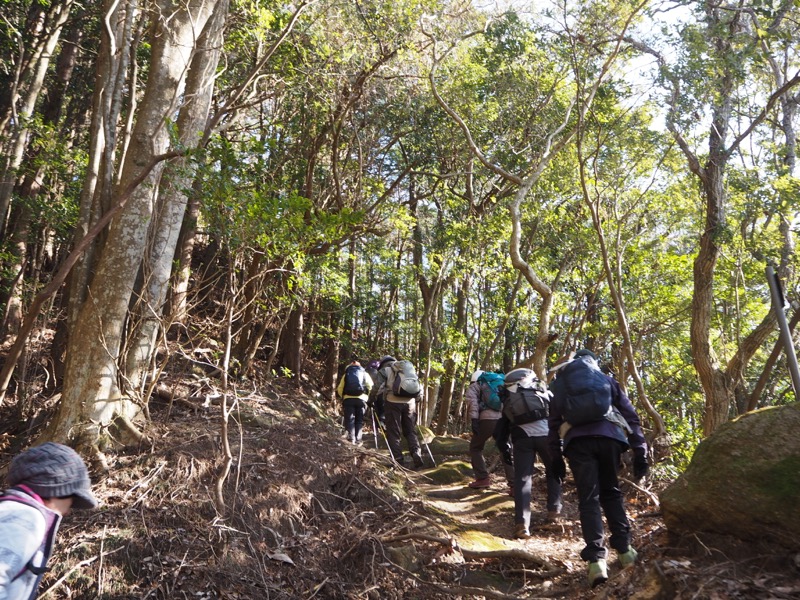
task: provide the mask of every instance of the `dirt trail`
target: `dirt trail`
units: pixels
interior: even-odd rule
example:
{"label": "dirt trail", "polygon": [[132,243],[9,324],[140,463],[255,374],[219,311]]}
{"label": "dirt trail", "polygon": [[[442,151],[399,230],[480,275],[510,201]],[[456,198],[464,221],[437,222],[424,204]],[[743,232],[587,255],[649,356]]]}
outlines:
{"label": "dirt trail", "polygon": [[440,517],[438,521],[455,542],[464,560],[463,578],[454,583],[467,588],[485,588],[489,597],[537,597],[564,598],[627,597],[608,592],[626,584],[633,572],[623,572],[611,562],[612,577],[606,590],[590,590],[586,583],[585,565],[578,555],[583,546],[577,512],[574,484],[568,480],[564,487],[564,511],[558,524],[545,523],[545,509],[546,486],[543,467],[539,464],[534,475],[531,511],[531,537],[526,540],[513,539],[514,504],[497,458],[488,447],[486,455],[493,474],[492,487],[476,490],[468,487],[472,472],[468,459],[468,440],[448,437],[432,439],[430,447],[437,464],[433,468],[427,455],[424,468],[407,474],[428,512]]}

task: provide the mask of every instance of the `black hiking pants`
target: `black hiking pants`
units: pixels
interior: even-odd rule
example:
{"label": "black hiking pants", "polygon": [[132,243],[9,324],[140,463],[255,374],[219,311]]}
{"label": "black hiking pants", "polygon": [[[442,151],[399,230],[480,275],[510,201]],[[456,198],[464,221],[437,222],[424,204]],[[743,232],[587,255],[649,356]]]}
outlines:
{"label": "black hiking pants", "polygon": [[416,466],[422,465],[420,446],[416,432],[416,403],[413,398],[408,402],[399,403],[386,401],[384,406],[385,412],[387,441],[392,455],[397,462],[402,463],[404,459],[401,443],[401,433],[406,439],[409,451]]}
{"label": "black hiking pants", "polygon": [[344,427],[347,432],[348,440],[358,444],[362,439],[362,432],[364,423],[365,407],[364,401],[360,398],[349,397],[344,399],[343,403],[344,421]]}
{"label": "black hiking pants", "polygon": [[545,469],[547,495],[546,502],[546,507],[548,511],[560,512],[562,507],[562,486],[558,478],[553,474],[551,466],[552,461],[547,436],[523,436],[513,438],[514,487],[515,516],[514,520],[515,524],[524,524],[526,528],[530,527],[532,487],[534,465],[537,454]]}
{"label": "black hiking pants", "polygon": [[623,553],[628,550],[630,542],[630,525],[625,511],[623,494],[620,489],[617,474],[624,445],[618,441],[604,436],[586,436],[572,439],[564,452],[575,478],[579,499],[579,509],[582,532],[586,546],[581,552],[581,558],[590,563],[607,557],[607,551],[603,542],[604,535],[603,516],[604,514],[610,531],[610,546],[618,552]]}

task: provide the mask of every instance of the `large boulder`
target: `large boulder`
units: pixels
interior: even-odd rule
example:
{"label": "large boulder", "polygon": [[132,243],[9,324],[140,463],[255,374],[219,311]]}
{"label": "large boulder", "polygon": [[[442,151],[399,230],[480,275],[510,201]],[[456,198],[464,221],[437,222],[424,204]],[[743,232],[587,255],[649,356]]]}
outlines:
{"label": "large boulder", "polygon": [[747,414],[724,425],[699,444],[688,468],[661,496],[664,519],[669,531],[680,534],[699,532],[721,533],[744,540],[765,541],[793,550],[800,550],[800,403],[796,402],[786,406],[767,408]]}

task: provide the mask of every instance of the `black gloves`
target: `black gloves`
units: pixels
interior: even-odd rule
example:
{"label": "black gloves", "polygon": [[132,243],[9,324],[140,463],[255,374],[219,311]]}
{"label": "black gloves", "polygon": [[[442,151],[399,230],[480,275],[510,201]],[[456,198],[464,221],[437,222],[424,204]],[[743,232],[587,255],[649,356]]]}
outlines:
{"label": "black gloves", "polygon": [[512,450],[509,444],[505,448],[501,449],[501,453],[504,463],[509,466],[513,465],[513,459]]}
{"label": "black gloves", "polygon": [[479,419],[475,418],[471,419],[471,430],[473,434],[477,435],[479,430]]}
{"label": "black gloves", "polygon": [[649,473],[649,466],[645,455],[636,455],[633,460],[633,473],[634,477],[637,481],[642,479],[644,477]]}
{"label": "black gloves", "polygon": [[560,455],[553,459],[551,466],[552,471],[554,476],[562,483],[566,478],[566,465],[563,457]]}

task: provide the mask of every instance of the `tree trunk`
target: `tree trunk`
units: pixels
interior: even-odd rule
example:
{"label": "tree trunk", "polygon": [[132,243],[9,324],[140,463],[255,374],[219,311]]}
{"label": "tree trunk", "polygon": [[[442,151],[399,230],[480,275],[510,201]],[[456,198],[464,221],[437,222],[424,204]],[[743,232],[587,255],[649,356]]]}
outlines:
{"label": "tree trunk", "polygon": [[[41,165],[35,168],[26,168],[17,193],[23,200],[17,207],[18,219],[12,219],[13,226],[11,234],[13,252],[17,261],[6,270],[17,273],[0,294],[0,305],[6,306],[5,314],[0,339],[8,335],[17,335],[22,322],[23,312],[22,287],[28,261],[31,207],[41,191],[45,168]],[[73,72],[83,32],[76,19],[68,32],[57,61],[54,75],[48,89],[41,111],[43,123],[55,129],[63,110],[65,92]],[[25,164],[35,165],[39,150],[29,151]],[[30,144],[29,148],[35,147],[35,144]]]}
{"label": "tree trunk", "polygon": [[[160,188],[157,212],[150,229],[150,238],[143,266],[145,285],[140,299],[136,325],[129,338],[129,349],[126,365],[127,380],[133,390],[140,390],[148,366],[155,352],[157,338],[161,325],[174,256],[187,202],[186,191],[194,178],[188,158],[179,158],[165,168],[164,184]],[[197,42],[197,50],[192,58],[186,82],[185,102],[181,107],[177,123],[180,142],[183,148],[191,149],[197,146],[209,114],[222,41],[222,35],[228,12],[228,0],[219,0],[214,11]]]}
{"label": "tree trunk", "polygon": [[123,168],[119,189],[125,189],[150,168],[146,178],[131,194],[124,209],[111,224],[108,238],[98,262],[97,271],[68,343],[66,375],[61,403],[57,414],[45,435],[48,439],[73,440],[80,444],[94,449],[117,418],[129,419],[138,413],[136,405],[120,395],[118,384],[118,359],[133,285],[144,254],[147,230],[150,222],[163,164],[151,167],[168,149],[170,141],[165,119],[176,111],[175,101],[182,97],[184,79],[195,43],[214,7],[213,1],[196,0],[178,8],[167,2],[160,5],[160,14],[170,19],[160,19],[154,28],[150,69],[146,89],[137,119],[130,152]]}
{"label": "tree trunk", "polygon": [[303,348],[304,326],[304,307],[302,303],[291,311],[289,319],[283,331],[280,344],[283,354],[283,365],[290,371],[293,378],[299,383],[303,374]]}
{"label": "tree trunk", "polygon": [[[77,244],[102,215],[101,197],[110,195],[111,191],[105,188],[110,184],[115,163],[108,157],[113,156],[116,146],[116,134],[123,93],[124,75],[130,62],[132,34],[135,19],[138,12],[138,0],[129,0],[123,3],[112,0],[103,0],[103,12],[109,25],[102,28],[100,46],[97,58],[89,136],[88,163],[81,191],[79,216],[75,231],[74,239]],[[105,236],[101,235],[86,249],[83,256],[70,273],[68,283],[66,333],[61,337],[66,338],[74,327],[85,298],[95,266],[97,253]]]}
{"label": "tree trunk", "polygon": [[73,3],[72,0],[64,0],[50,5],[33,2],[24,30],[22,54],[19,58],[19,66],[17,78],[6,92],[7,105],[0,107],[0,150],[4,159],[0,169],[0,237],[4,236],[7,217],[15,179],[14,175],[21,164],[29,140],[28,123],[41,92],[43,83],[60,37],[62,28],[68,17]]}

